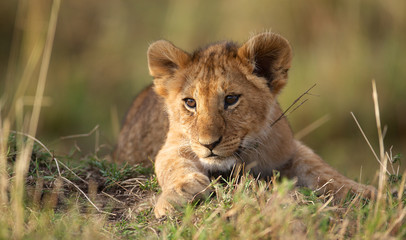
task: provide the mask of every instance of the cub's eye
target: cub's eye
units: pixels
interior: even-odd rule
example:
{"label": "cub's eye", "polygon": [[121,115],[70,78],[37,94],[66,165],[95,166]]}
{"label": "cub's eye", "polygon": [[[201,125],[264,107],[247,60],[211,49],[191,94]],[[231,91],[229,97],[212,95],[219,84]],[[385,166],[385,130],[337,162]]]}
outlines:
{"label": "cub's eye", "polygon": [[225,108],[228,108],[226,107],[231,106],[237,103],[239,99],[240,95],[227,95],[225,98]]}
{"label": "cub's eye", "polygon": [[194,109],[196,106],[196,101],[194,99],[190,98],[187,98],[183,99],[185,103],[185,105],[189,108]]}

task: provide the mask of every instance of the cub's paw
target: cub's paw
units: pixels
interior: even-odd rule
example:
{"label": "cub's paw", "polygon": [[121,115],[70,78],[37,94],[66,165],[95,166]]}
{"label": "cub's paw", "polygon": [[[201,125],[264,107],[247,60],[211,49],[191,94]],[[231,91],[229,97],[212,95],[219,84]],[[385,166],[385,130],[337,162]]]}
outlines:
{"label": "cub's paw", "polygon": [[347,194],[355,195],[359,195],[363,198],[372,200],[376,198],[377,194],[377,192],[376,188],[370,185],[365,185],[357,183],[350,186],[346,186],[342,187],[336,196],[339,199],[344,199],[349,195]]}
{"label": "cub's paw", "polygon": [[154,213],[156,218],[160,218],[167,215],[172,213],[174,209],[172,205],[168,202],[166,197],[163,195],[159,196],[159,197],[154,209]]}
{"label": "cub's paw", "polygon": [[205,175],[200,173],[191,173],[177,179],[173,184],[173,188],[177,194],[178,194],[187,201],[189,201],[197,199],[201,199],[207,197],[211,191],[210,186],[210,182],[209,178]]}
{"label": "cub's paw", "polygon": [[360,192],[362,197],[369,199],[373,199],[372,200],[376,198],[377,196],[377,189],[374,187],[370,185],[363,185],[363,187],[361,191]]}
{"label": "cub's paw", "polygon": [[208,177],[203,174],[199,173],[191,173],[186,175],[179,178],[169,186],[165,186],[163,192],[159,197],[154,209],[155,216],[158,218],[169,215],[173,212],[175,207],[182,206],[191,201],[204,198],[208,196],[211,191],[210,186],[210,181]]}

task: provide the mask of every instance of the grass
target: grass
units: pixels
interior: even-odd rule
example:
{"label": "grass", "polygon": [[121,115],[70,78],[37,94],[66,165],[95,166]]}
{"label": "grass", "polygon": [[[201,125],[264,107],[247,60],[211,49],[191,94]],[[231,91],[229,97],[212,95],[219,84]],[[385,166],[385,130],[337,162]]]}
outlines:
{"label": "grass", "polygon": [[[250,175],[245,175],[238,179],[232,178],[213,182],[214,191],[211,197],[199,203],[191,203],[178,211],[173,216],[162,219],[155,219],[153,212],[153,202],[159,190],[153,170],[139,166],[118,165],[94,154],[83,156],[77,152],[58,161],[66,166],[60,169],[63,178],[59,175],[54,157],[39,143],[35,140],[25,183],[22,210],[24,218],[22,231],[18,237],[28,239],[69,239],[73,238],[92,239],[131,239],[152,238],[175,239],[348,239],[403,239],[406,235],[405,217],[406,213],[406,198],[404,194],[405,176],[397,176],[396,181],[388,179],[383,190],[381,199],[374,201],[362,199],[358,196],[350,196],[344,201],[334,204],[330,196],[316,196],[312,190],[304,188],[296,188],[293,180],[281,179],[276,174],[272,183],[255,179]],[[19,153],[16,134],[10,134],[7,144],[7,179],[12,184],[15,173],[13,167]],[[11,207],[2,206],[5,213],[0,218],[0,239],[13,238],[14,214]],[[80,188],[88,198],[83,195],[76,187]],[[72,163],[70,159],[82,159]],[[90,199],[99,210],[89,203]]]}
{"label": "grass", "polygon": [[[401,156],[392,154],[392,149],[386,152],[383,145],[384,135],[380,122],[378,96],[374,85],[373,96],[379,140],[379,154],[373,153],[380,164],[378,184],[379,188],[378,199],[370,201],[356,196],[351,196],[336,204],[330,196],[316,196],[312,190],[303,188],[296,188],[294,180],[280,179],[277,173],[271,183],[255,179],[249,175],[245,175],[238,179],[223,179],[213,182],[214,193],[204,201],[191,203],[180,209],[172,216],[157,220],[152,213],[155,199],[160,190],[153,170],[141,166],[119,165],[110,162],[107,156],[100,156],[98,143],[93,154],[83,154],[73,145],[70,154],[58,156],[35,137],[43,104],[45,87],[59,8],[59,0],[54,0],[51,10],[47,33],[43,40],[38,42],[20,80],[15,96],[3,96],[0,101],[0,239],[130,239],[153,238],[176,239],[406,239],[406,215],[405,174],[401,175],[394,165],[400,164]],[[21,101],[25,96],[29,79],[37,79],[37,90],[32,102],[32,111],[21,107]]]}

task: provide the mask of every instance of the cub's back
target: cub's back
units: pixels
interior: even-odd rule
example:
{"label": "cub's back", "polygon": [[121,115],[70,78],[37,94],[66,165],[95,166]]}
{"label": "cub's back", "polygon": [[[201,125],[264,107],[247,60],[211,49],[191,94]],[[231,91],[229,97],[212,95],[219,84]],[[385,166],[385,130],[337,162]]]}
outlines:
{"label": "cub's back", "polygon": [[125,118],[124,123],[120,132],[117,145],[114,154],[114,160],[117,162],[128,162],[129,164],[140,163],[144,166],[151,166],[152,162],[165,141],[169,126],[169,123],[167,115],[164,109],[164,103],[156,94],[153,90],[152,85],[150,85],[139,94],[134,101]]}

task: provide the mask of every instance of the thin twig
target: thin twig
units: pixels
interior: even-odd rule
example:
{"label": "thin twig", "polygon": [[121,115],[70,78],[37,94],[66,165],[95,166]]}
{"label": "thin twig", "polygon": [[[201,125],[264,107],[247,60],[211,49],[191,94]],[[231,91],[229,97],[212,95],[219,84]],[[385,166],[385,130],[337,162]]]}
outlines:
{"label": "thin twig", "polygon": [[56,165],[59,176],[61,173],[59,165],[61,165],[70,172],[76,177],[83,182],[87,184],[88,184],[88,182],[80,177],[67,166],[64,163],[57,160],[53,153],[47,148],[44,144],[34,137],[28,134],[16,131],[9,131],[17,134],[22,135],[27,137],[31,139],[43,147],[43,149],[47,151],[52,157]]}
{"label": "thin twig", "polygon": [[294,112],[296,110],[306,102],[309,100],[307,99],[304,100],[297,106],[286,115],[284,116],[287,116]]}
{"label": "thin twig", "polygon": [[100,148],[99,143],[99,134],[100,136],[98,129],[99,129],[99,125],[96,125],[89,133],[83,134],[78,134],[66,136],[59,138],[62,140],[77,138],[88,137],[95,133],[95,148],[94,150],[96,155]]}
{"label": "thin twig", "polygon": [[306,91],[302,94],[296,99],[293,102],[276,120],[271,124],[271,127],[275,125],[278,121],[287,116],[287,115],[285,114],[289,112],[289,114],[291,113],[299,107],[305,102],[308,100],[303,101],[298,107],[297,107],[290,112],[288,111],[301,99],[301,98],[309,93],[316,85],[315,83],[313,86],[312,86]]}
{"label": "thin twig", "polygon": [[78,186],[68,179],[62,176],[60,176],[62,179],[71,184],[79,191],[83,194],[83,195],[88,201],[98,212],[103,213],[109,215],[117,216],[115,215],[117,214],[106,212],[104,211],[99,209],[82,190]]}
{"label": "thin twig", "polygon": [[[383,166],[382,162],[380,161],[371,144],[365,134],[357,119],[353,113],[354,112],[350,112],[350,113],[355,121],[364,138],[371,150],[376,159],[381,166]],[[386,168],[387,173],[390,174],[390,173]]]}
{"label": "thin twig", "polygon": [[119,203],[124,205],[125,203],[121,201],[109,194],[103,191],[101,193],[106,196],[110,198]]}
{"label": "thin twig", "polygon": [[66,136],[60,137],[61,140],[76,138],[88,137],[94,133],[99,127],[99,125],[96,125],[89,133],[83,134],[77,134]]}
{"label": "thin twig", "polygon": [[106,214],[115,216],[117,214],[106,212],[104,211],[99,209],[91,200],[78,186],[68,179],[62,176],[60,169],[59,164],[63,165],[64,167],[78,178],[84,182],[88,184],[89,183],[81,178],[65,165],[61,162],[56,159],[50,151],[44,144],[34,137],[24,133],[14,131],[10,131],[14,133],[23,135],[31,139],[42,146],[52,157],[55,163],[57,168],[58,174],[62,179],[71,184],[79,191],[80,191],[89,202],[98,212]]}

